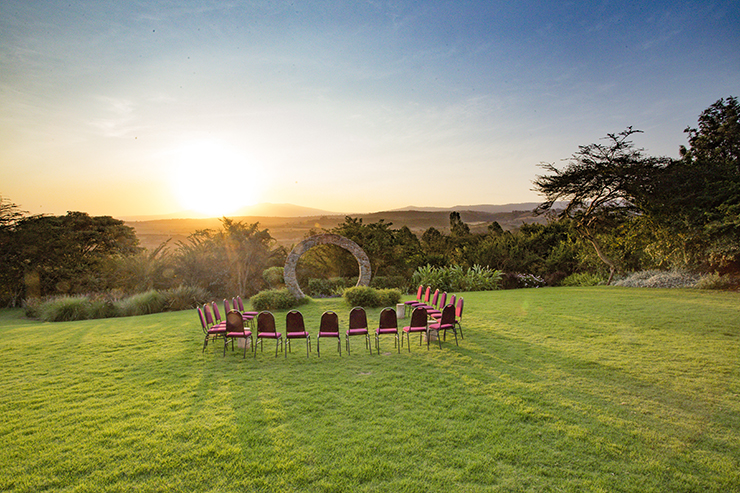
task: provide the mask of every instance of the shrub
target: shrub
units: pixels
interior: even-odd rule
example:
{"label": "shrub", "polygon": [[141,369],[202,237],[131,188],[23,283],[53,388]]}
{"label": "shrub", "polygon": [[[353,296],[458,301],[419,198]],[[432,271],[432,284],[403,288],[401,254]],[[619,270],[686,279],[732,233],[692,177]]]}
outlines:
{"label": "shrub", "polygon": [[399,289],[404,292],[408,291],[409,286],[407,277],[402,276],[378,276],[372,278],[370,282],[370,287],[378,289]]}
{"label": "shrub", "polygon": [[740,286],[740,278],[727,275],[722,275],[718,273],[703,275],[697,283],[695,287],[700,289],[723,290],[738,289]]}
{"label": "shrub", "polygon": [[308,280],[308,294],[313,297],[325,297],[332,296],[334,292],[334,284],[331,280],[327,279],[320,279],[312,278]]}
{"label": "shrub", "polygon": [[400,302],[402,294],[400,290],[396,289],[379,289],[378,292],[378,297],[380,304],[379,306],[394,306]]}
{"label": "shrub", "polygon": [[143,293],[136,294],[129,297],[125,298],[118,303],[118,313],[122,316],[133,316],[164,312],[167,305],[167,300],[163,294],[155,290],[150,290]]}
{"label": "shrub", "polygon": [[605,282],[604,278],[598,274],[594,274],[585,272],[579,273],[574,273],[562,280],[561,285],[564,286],[595,286],[601,284]]}
{"label": "shrub", "polygon": [[632,287],[665,288],[686,288],[695,287],[699,279],[696,275],[684,271],[676,270],[669,271],[650,270],[633,273],[623,279],[621,279],[614,283],[615,286]]}
{"label": "shrub", "polygon": [[400,301],[401,297],[401,292],[396,289],[383,289],[379,290],[368,286],[358,286],[345,289],[343,295],[348,305],[353,306],[359,306],[372,308],[375,307],[389,306],[394,305]]}
{"label": "shrub", "polygon": [[275,289],[265,290],[258,293],[250,298],[253,309],[257,311],[269,310],[289,309],[306,303],[310,300],[306,298],[298,299],[286,288],[282,289]]}
{"label": "shrub", "polygon": [[274,266],[276,267],[271,267],[263,271],[262,276],[263,279],[270,289],[277,289],[281,288],[285,285],[284,276],[284,267]]}

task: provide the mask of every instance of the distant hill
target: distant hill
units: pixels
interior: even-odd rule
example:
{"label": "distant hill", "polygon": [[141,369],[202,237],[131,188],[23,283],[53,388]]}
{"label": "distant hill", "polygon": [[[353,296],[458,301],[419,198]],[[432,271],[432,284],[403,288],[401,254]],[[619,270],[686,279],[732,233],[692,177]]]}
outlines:
{"label": "distant hill", "polygon": [[[421,234],[431,226],[445,233],[449,232],[449,213],[454,210],[458,211],[462,219],[474,233],[485,232],[489,224],[495,221],[499,223],[504,230],[514,230],[526,223],[544,223],[548,220],[542,216],[533,216],[532,211],[537,204],[523,203],[523,204],[463,206],[452,208],[425,208],[430,210],[418,210],[422,208],[412,208],[378,212],[367,214],[340,214],[328,212],[311,215],[282,216],[274,215],[276,211],[289,212],[293,206],[300,215],[316,209],[305,208],[283,204],[270,209],[276,204],[266,204],[262,210],[271,215],[246,215],[242,216],[230,215],[230,218],[249,223],[260,222],[260,227],[269,229],[271,235],[282,245],[289,247],[301,241],[313,231],[321,231],[331,229],[342,223],[347,215],[361,219],[365,224],[377,222],[381,220],[392,224],[394,229],[406,226],[414,233]],[[174,244],[179,241],[185,241],[189,235],[197,230],[220,228],[219,218],[161,218],[159,219],[129,220],[125,223],[134,228],[142,246],[153,249],[168,239]]]}
{"label": "distant hill", "polygon": [[[263,203],[252,206],[244,207],[227,216],[230,217],[249,217],[253,216],[266,217],[301,217],[327,215],[341,215],[342,213],[328,211],[289,204],[282,204]],[[119,219],[126,221],[151,221],[171,219],[213,219],[212,217],[193,211],[181,211],[175,213],[156,215],[135,216],[119,217]]]}
{"label": "distant hill", "polygon": [[[493,213],[501,213],[519,211],[533,211],[541,202],[527,202],[525,203],[516,203],[500,205],[485,204],[473,205],[460,205],[452,207],[447,207],[443,208],[437,207],[425,207],[409,206],[391,211],[412,211],[435,212],[470,211]],[[561,208],[565,206],[565,203],[556,203],[556,208]]]}

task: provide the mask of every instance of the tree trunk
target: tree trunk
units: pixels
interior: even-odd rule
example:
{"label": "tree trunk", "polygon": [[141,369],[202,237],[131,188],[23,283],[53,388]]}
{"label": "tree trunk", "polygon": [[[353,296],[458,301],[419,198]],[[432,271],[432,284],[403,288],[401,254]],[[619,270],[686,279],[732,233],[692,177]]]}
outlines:
{"label": "tree trunk", "polygon": [[598,243],[589,233],[584,235],[587,240],[591,243],[595,250],[597,255],[603,262],[609,266],[610,270],[610,274],[606,284],[610,285],[613,278],[617,270],[617,267],[613,260],[606,255],[602,250]]}

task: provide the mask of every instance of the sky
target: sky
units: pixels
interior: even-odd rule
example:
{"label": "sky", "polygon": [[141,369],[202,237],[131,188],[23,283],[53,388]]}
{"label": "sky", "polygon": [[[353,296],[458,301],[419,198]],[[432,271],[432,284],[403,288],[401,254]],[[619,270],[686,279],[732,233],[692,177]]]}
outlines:
{"label": "sky", "polygon": [[254,203],[286,203],[338,212],[374,212],[413,205],[444,207],[459,205],[535,202],[542,200],[531,188],[543,162],[561,164],[579,148],[631,126],[644,132],[632,139],[650,155],[677,157],[679,146],[686,143],[685,127],[696,126],[699,114],[718,99],[740,94],[740,1],[682,1],[339,1],[0,0],[0,196],[31,213],[64,214],[70,210],[117,217],[168,214],[187,210],[217,217]]}

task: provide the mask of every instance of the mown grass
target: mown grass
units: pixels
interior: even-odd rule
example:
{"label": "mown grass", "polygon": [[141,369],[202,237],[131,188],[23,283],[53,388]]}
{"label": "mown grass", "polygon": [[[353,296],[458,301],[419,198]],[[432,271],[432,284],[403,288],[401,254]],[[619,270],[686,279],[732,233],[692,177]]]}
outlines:
{"label": "mown grass", "polygon": [[[740,490],[740,293],[593,287],[465,293],[464,340],[427,351],[412,339],[412,352],[395,353],[391,339],[383,340],[381,355],[370,355],[356,337],[351,355],[338,356],[335,345],[326,340],[319,360],[314,349],[309,360],[298,343],[286,359],[267,350],[255,359],[231,351],[223,358],[220,343],[201,353],[202,337],[195,311],[78,322],[42,323],[21,319],[21,311],[0,311],[0,491],[297,491],[322,492],[358,491],[457,492],[494,491],[724,492]],[[335,309],[346,328],[348,309],[341,299],[324,299],[300,307],[314,335],[322,310]],[[284,312],[276,312],[279,327],[284,327]],[[379,310],[372,310],[369,319],[376,324]]]}

